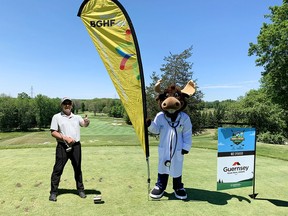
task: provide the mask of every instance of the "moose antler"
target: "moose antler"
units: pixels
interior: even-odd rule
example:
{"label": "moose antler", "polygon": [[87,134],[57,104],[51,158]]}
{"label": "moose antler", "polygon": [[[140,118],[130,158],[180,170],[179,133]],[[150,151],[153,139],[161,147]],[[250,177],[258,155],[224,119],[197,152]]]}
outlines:
{"label": "moose antler", "polygon": [[195,84],[191,79],[186,85],[182,91],[181,89],[181,92],[186,94],[190,96],[191,96],[195,93],[195,89],[196,85]]}
{"label": "moose antler", "polygon": [[162,80],[161,79],[156,82],[158,83],[156,83],[154,88],[155,92],[160,93],[161,93],[161,90],[160,85]]}

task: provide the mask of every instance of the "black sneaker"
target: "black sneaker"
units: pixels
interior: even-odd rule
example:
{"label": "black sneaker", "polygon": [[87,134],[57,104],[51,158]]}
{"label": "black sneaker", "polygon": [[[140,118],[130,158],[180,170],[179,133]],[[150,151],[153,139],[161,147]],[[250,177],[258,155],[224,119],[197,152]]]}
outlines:
{"label": "black sneaker", "polygon": [[187,194],[184,188],[180,188],[182,189],[178,189],[174,191],[175,197],[182,200],[187,199]]}
{"label": "black sneaker", "polygon": [[51,193],[49,197],[49,201],[52,201],[56,202],[57,200],[57,195],[55,193]]}
{"label": "black sneaker", "polygon": [[79,196],[82,198],[86,198],[86,195],[84,191],[79,191]]}
{"label": "black sneaker", "polygon": [[150,197],[156,199],[160,199],[163,195],[165,191],[165,190],[160,189],[158,186],[155,186],[150,193]]}

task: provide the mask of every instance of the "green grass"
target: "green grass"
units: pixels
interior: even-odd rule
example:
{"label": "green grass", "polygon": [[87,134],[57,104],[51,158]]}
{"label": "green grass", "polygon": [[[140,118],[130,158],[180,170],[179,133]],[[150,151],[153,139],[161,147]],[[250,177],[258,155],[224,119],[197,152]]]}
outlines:
{"label": "green grass", "polygon": [[[288,146],[270,145],[257,143],[256,176],[256,192],[260,193],[255,201],[248,196],[252,193],[252,187],[216,191],[217,141],[213,139],[213,130],[202,135],[193,137],[193,147],[190,153],[185,156],[183,180],[188,193],[188,201],[181,201],[174,198],[170,179],[165,195],[160,201],[154,201],[148,198],[147,181],[147,166],[144,153],[140,146],[132,127],[123,124],[122,120],[103,117],[92,117],[90,127],[82,129],[83,157],[82,165],[85,188],[87,195],[86,199],[79,198],[76,193],[72,167],[68,161],[61,179],[58,201],[54,203],[48,201],[50,186],[50,178],[55,156],[55,141],[51,136],[49,131],[25,133],[0,133],[0,180],[1,184],[0,203],[0,215],[126,215],[182,215],[246,215],[288,215],[288,192],[287,188]],[[150,159],[151,187],[153,187],[157,177],[157,139],[150,138]],[[93,195],[102,193],[104,204],[93,204]]]}

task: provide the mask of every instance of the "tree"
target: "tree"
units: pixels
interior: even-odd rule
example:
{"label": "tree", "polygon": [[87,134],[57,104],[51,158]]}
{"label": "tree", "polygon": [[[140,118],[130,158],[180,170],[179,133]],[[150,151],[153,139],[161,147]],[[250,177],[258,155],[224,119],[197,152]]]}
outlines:
{"label": "tree", "polygon": [[1,95],[0,98],[0,105],[1,103],[0,110],[0,131],[11,131],[18,126],[18,119],[17,108],[16,99],[14,98],[8,97],[10,96]]}
{"label": "tree", "polygon": [[262,74],[261,83],[266,93],[272,100],[280,105],[287,110],[288,104],[287,96],[288,94],[288,26],[288,0],[283,0],[282,6],[278,6],[270,7],[271,14],[264,17],[266,18],[270,18],[271,24],[264,23],[257,38],[257,44],[250,43],[250,47],[248,52],[249,56],[254,55],[259,56],[256,60],[256,66],[263,66],[264,70]]}
{"label": "tree", "polygon": [[268,132],[273,135],[279,135],[287,137],[287,120],[285,120],[285,116],[287,116],[287,112],[283,109],[277,104],[271,102],[267,97],[263,89],[260,88],[259,90],[251,90],[247,92],[245,96],[238,99],[237,103],[232,103],[227,108],[227,113],[226,117],[228,117],[228,121],[238,123],[246,123],[247,125],[255,127],[258,134],[266,133]]}
{"label": "tree", "polygon": [[146,87],[146,98],[147,112],[148,118],[151,118],[155,116],[159,111],[159,107],[156,101],[157,94],[154,89],[154,87],[156,83],[160,78],[156,73],[157,72],[153,72],[151,76],[150,77],[152,81],[149,86]]}
{"label": "tree", "polygon": [[40,131],[43,128],[45,128],[50,125],[52,117],[54,114],[60,111],[60,100],[56,99],[51,99],[44,95],[38,94],[34,99],[36,106],[36,111],[35,113],[36,117],[37,125]]}
{"label": "tree", "polygon": [[[193,64],[187,60],[192,56],[192,46],[179,54],[174,54],[170,53],[169,57],[164,57],[165,65],[164,63],[160,69],[162,74],[158,76],[154,71],[151,78],[153,82],[146,89],[148,113],[149,117],[155,116],[158,111],[159,113],[159,108],[155,100],[157,94],[155,93],[154,89],[155,83],[156,85],[157,80],[162,79],[161,86],[169,86],[170,84],[174,84],[178,86],[182,89],[184,88],[188,81],[192,79],[196,85],[197,80],[193,79],[193,72],[191,71]],[[191,97],[187,99],[187,106],[185,110],[190,117],[192,121],[193,125],[193,133],[201,132],[201,120],[200,107],[202,107],[201,99],[203,98],[203,93],[196,89],[196,93]]]}
{"label": "tree", "polygon": [[35,107],[33,99],[29,97],[26,93],[20,93],[22,94],[18,94],[17,102],[17,106],[18,124],[18,129],[20,129],[20,131],[27,131],[31,128],[37,127],[36,126],[36,118],[35,113],[36,107]]}
{"label": "tree", "polygon": [[83,101],[81,104],[81,112],[84,113],[85,111],[85,103]]}

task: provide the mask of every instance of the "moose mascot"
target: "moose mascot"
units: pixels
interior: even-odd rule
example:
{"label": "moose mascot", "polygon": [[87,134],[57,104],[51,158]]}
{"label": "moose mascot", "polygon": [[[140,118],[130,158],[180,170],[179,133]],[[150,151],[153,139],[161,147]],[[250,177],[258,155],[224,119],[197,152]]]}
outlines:
{"label": "moose mascot", "polygon": [[186,98],[193,95],[195,92],[195,85],[193,81],[189,81],[182,91],[177,85],[171,85],[162,92],[160,87],[161,79],[155,84],[155,90],[158,94],[156,100],[158,103],[161,110],[156,116],[154,120],[147,119],[147,124],[149,132],[160,135],[160,142],[158,146],[158,154],[159,158],[158,163],[158,177],[155,186],[150,193],[150,197],[154,199],[160,199],[164,194],[168,182],[169,174],[173,179],[173,186],[175,197],[182,200],[187,199],[187,194],[184,188],[184,184],[182,182],[182,174],[184,155],[190,151],[192,144],[192,124],[189,116],[183,111],[187,105]]}

